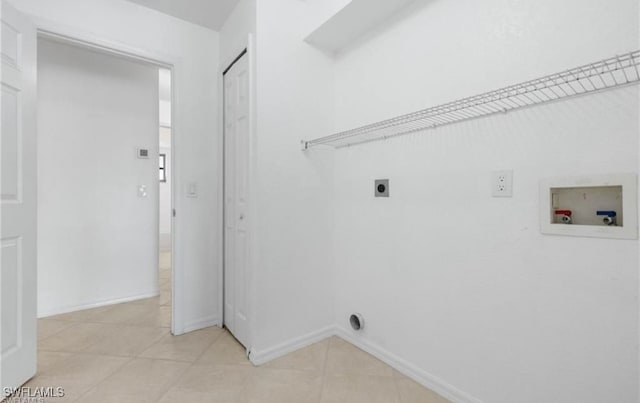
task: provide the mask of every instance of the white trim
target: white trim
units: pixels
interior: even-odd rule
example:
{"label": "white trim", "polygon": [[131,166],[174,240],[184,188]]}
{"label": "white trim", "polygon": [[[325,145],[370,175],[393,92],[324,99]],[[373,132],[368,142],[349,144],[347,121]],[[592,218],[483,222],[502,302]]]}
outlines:
{"label": "white trim", "polygon": [[[638,321],[637,322],[638,326],[637,330],[638,340],[638,344],[640,347],[640,298],[636,298],[637,302],[637,317]],[[637,356],[638,362],[638,368],[640,368],[640,349],[638,349]],[[640,276],[637,276],[637,290],[640,290]],[[636,214],[640,216],[640,206],[636,205]],[[637,385],[638,391],[638,396],[640,396],[640,381]],[[640,190],[638,190],[637,196],[637,200],[640,200]],[[639,259],[637,269],[640,274],[640,261]],[[640,172],[640,159],[638,162],[638,172]],[[640,125],[640,114],[638,114],[638,122]],[[638,149],[638,155],[640,155],[640,143]],[[638,99],[640,102],[640,92],[638,92]],[[640,243],[639,241],[637,247],[640,247]],[[640,16],[640,12],[638,15]]]}
{"label": "white trim", "polygon": [[217,277],[219,286],[218,289],[218,297],[219,305],[218,316],[222,325],[224,324],[225,298],[224,294],[225,290],[224,277],[225,265],[224,267],[225,239],[225,196],[224,192],[225,176],[224,165],[225,167],[224,157],[225,153],[224,134],[224,75],[225,65],[221,65],[219,69],[217,77],[218,83],[218,139],[217,137],[219,154],[217,159],[219,172],[221,173],[218,178],[217,191],[219,196],[219,206],[217,212],[221,225],[219,235],[220,242],[216,243],[219,250],[217,254],[220,269]]}
{"label": "white trim", "polygon": [[[147,50],[132,46],[122,42],[110,40],[79,28],[65,25],[55,21],[28,14],[29,17],[37,27],[38,35],[52,39],[70,42],[77,45],[153,64],[171,70],[171,90],[172,142],[171,150],[172,156],[172,212],[175,208],[180,214],[181,208],[181,200],[176,192],[183,186],[178,173],[180,165],[177,151],[180,147],[180,123],[176,115],[177,106],[179,101],[179,88],[176,71],[182,69],[183,65],[182,58],[155,50]],[[179,217],[172,217],[172,313],[171,330],[172,334],[177,335],[185,333],[184,318],[184,272],[182,264],[180,243],[177,234],[179,230]]]}
{"label": "white trim", "polygon": [[359,338],[351,330],[338,326],[329,326],[262,350],[251,350],[249,356],[250,361],[257,366],[265,364],[275,359],[333,336],[336,336],[370,354],[399,372],[454,403],[484,403],[479,399],[474,397],[439,378],[419,368],[394,354],[375,344]]}
{"label": "white trim", "polygon": [[334,335],[335,333],[335,326],[329,326],[324,328],[290,340],[272,347],[265,349],[261,351],[257,350],[251,350],[249,357],[250,361],[255,365],[261,365],[290,353],[326,339]]}
{"label": "white trim", "polygon": [[66,306],[45,311],[45,312],[38,312],[38,318],[42,318],[88,309],[117,304],[151,298],[159,296],[159,291],[156,290],[155,292],[142,294],[120,298],[111,299],[102,301],[84,304]]}
{"label": "white trim", "polygon": [[377,358],[406,376],[420,384],[444,397],[453,403],[483,403],[482,401],[458,389],[452,385],[437,377],[423,370],[403,359],[379,346],[373,343],[354,337],[353,332],[339,326],[335,326],[335,335]]}
{"label": "white trim", "polygon": [[257,199],[257,180],[258,174],[256,161],[258,156],[257,121],[257,53],[256,38],[250,32],[247,36],[247,53],[249,69],[249,122],[250,126],[249,167],[249,176],[248,180],[249,192],[249,212],[251,219],[249,223],[248,246],[248,265],[246,269],[246,280],[248,283],[249,294],[248,301],[248,319],[249,317],[248,342],[247,348],[250,353],[256,338],[257,320],[255,313],[257,305],[256,297],[258,294],[257,277],[255,268],[259,266],[256,254],[259,249],[257,245],[257,240],[255,235],[257,232],[257,224],[259,215],[256,201]]}
{"label": "white trim", "polygon": [[107,51],[113,54],[157,65],[161,67],[169,68],[178,64],[180,58],[157,51],[148,51],[140,48],[134,47],[118,41],[114,41],[81,29],[29,14],[29,18],[34,22],[37,27],[38,35],[49,39],[58,40],[84,47],[88,47],[95,50]]}
{"label": "white trim", "polygon": [[221,327],[221,321],[219,317],[215,316],[211,316],[209,317],[205,317],[185,324],[184,329],[184,333],[187,333],[193,331],[215,326]]}
{"label": "white trim", "polygon": [[171,81],[171,134],[170,138],[171,142],[171,167],[170,171],[171,179],[171,219],[170,223],[171,241],[171,274],[172,278],[171,285],[172,289],[171,314],[171,334],[176,335],[185,333],[184,324],[184,314],[183,310],[184,304],[184,268],[180,259],[182,254],[177,235],[180,221],[174,212],[181,211],[181,206],[179,202],[178,192],[182,185],[178,175],[180,158],[176,149],[180,147],[181,135],[179,118],[177,120],[177,107],[179,100],[176,74],[177,66],[181,64],[179,59],[175,59],[172,68],[170,69]]}
{"label": "white trim", "polygon": [[[640,298],[636,298],[637,304],[637,309],[636,314],[638,327],[637,325],[637,342],[638,342],[637,346],[640,346]],[[640,368],[640,348],[637,352],[637,356],[638,366],[635,368]],[[637,276],[636,290],[640,290],[640,276]],[[637,216],[640,216],[640,205],[636,205],[635,208]],[[637,201],[640,200],[640,186],[639,186],[636,193]],[[638,395],[640,398],[640,382],[637,382]],[[636,269],[639,274],[640,272],[640,259],[638,265]],[[637,172],[640,172],[640,161],[639,159],[637,168]],[[637,155],[640,155],[640,143],[637,150]],[[640,101],[640,92],[638,92],[637,100]],[[638,114],[638,122],[640,125],[640,114]],[[640,247],[640,241],[638,241],[636,247]],[[640,16],[639,12],[636,17]],[[640,107],[636,109],[640,111]]]}

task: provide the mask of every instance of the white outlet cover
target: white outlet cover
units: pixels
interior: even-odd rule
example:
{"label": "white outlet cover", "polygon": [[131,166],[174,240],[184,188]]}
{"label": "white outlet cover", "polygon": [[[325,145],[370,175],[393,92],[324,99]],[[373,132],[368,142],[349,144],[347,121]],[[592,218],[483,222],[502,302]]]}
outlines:
{"label": "white outlet cover", "polygon": [[513,171],[509,170],[503,171],[496,171],[492,172],[491,178],[492,194],[493,197],[513,197]]}
{"label": "white outlet cover", "polygon": [[187,189],[186,196],[190,198],[197,198],[198,196],[198,183],[196,182],[189,182],[187,185]]}
{"label": "white outlet cover", "polygon": [[148,194],[147,191],[147,186],[145,185],[139,185],[138,188],[138,197],[142,198],[146,198]]}

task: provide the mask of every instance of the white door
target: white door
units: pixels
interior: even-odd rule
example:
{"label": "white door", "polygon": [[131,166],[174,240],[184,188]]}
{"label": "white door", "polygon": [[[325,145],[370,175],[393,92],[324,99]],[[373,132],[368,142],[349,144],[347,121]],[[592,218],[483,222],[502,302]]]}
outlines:
{"label": "white door", "polygon": [[246,274],[248,255],[248,184],[250,123],[249,118],[249,83],[248,56],[244,55],[234,63],[224,76],[224,173],[225,212],[224,291],[224,319],[225,325],[238,341],[248,347],[248,325],[247,310],[248,302]]}
{"label": "white door", "polygon": [[0,381],[4,397],[5,388],[19,387],[36,373],[36,218],[37,211],[36,191],[36,31],[34,26],[6,2],[2,0],[1,17],[1,80],[0,193],[0,247],[1,263],[0,302],[1,328]]}

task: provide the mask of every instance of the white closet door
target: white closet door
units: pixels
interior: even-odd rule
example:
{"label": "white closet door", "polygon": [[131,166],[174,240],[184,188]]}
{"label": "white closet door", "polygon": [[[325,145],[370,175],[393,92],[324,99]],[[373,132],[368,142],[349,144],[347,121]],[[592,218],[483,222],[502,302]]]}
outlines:
{"label": "white closet door", "polygon": [[224,92],[225,188],[225,260],[224,264],[225,276],[225,308],[224,316],[225,325],[238,341],[247,347],[248,339],[248,320],[247,315],[248,297],[247,293],[248,287],[246,273],[248,258],[248,197],[249,141],[249,83],[248,58],[245,53],[224,75]]}
{"label": "white closet door", "polygon": [[1,396],[6,397],[3,389],[19,387],[36,373],[36,217],[37,213],[36,194],[36,75],[36,31],[33,25],[6,2],[2,0],[1,17],[1,80],[0,197],[1,218],[0,249],[1,264],[0,297],[1,327],[0,382],[3,392]]}

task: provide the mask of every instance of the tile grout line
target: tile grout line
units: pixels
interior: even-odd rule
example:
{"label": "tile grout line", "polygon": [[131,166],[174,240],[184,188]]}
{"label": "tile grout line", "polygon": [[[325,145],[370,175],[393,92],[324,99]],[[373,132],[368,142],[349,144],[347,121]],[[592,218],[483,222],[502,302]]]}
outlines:
{"label": "tile grout line", "polygon": [[203,353],[209,349],[221,336],[224,332],[220,332],[208,346],[203,349],[199,356],[193,361],[188,363],[190,364],[171,387],[170,387],[159,397],[158,402],[163,401],[164,397],[168,395],[174,387],[176,387],[184,376],[189,370],[189,369],[193,368],[201,357]]}
{"label": "tile grout line", "polygon": [[394,388],[396,391],[397,401],[398,403],[402,403],[404,399],[402,397],[402,393],[401,395],[400,388],[398,382],[399,382],[399,378],[395,373],[392,375],[393,385],[394,383]]}
{"label": "tile grout line", "polygon": [[[165,337],[163,335],[136,354],[130,355],[123,355],[82,351],[67,351],[56,349],[42,349],[38,346],[43,342],[70,329],[76,328],[82,324],[96,324],[107,325],[116,327],[124,327],[151,328],[160,330],[166,329],[171,336],[170,327],[149,325],[136,325],[133,318],[124,322],[103,322],[91,320],[92,316],[96,316],[113,310],[124,305],[147,307],[149,312],[161,309],[164,305],[134,303],[142,300],[138,300],[120,304],[115,304],[101,311],[89,314],[89,317],[83,320],[72,320],[58,319],[54,316],[38,319],[41,320],[52,320],[69,324],[69,326],[63,328],[41,339],[37,339],[38,350],[45,352],[54,353],[69,354],[69,356],[54,364],[49,368],[40,374],[36,370],[36,374],[30,381],[37,379],[38,376],[44,376],[75,357],[81,356],[102,357],[121,358],[126,359],[123,363],[107,373],[103,378],[94,383],[87,384],[87,389],[76,398],[71,401],[76,402],[80,402],[96,388],[110,378],[117,372],[135,360],[139,359],[158,360],[184,364],[187,363],[183,361],[141,357],[142,353],[160,342]],[[185,371],[193,365],[194,361],[187,366]],[[212,341],[211,345],[218,339],[219,335]],[[143,314],[139,317],[147,316]],[[173,385],[166,390],[171,389]]]}
{"label": "tile grout line", "polygon": [[62,332],[72,328],[78,325],[79,324],[75,322],[71,322],[70,325],[51,334],[41,339],[38,339],[37,341],[38,345],[39,343],[48,339]]}
{"label": "tile grout line", "polygon": [[323,366],[322,376],[321,381],[322,381],[320,393],[319,403],[322,403],[323,398],[325,389],[327,368],[328,358],[332,343],[332,337],[329,337],[328,340]]}
{"label": "tile grout line", "polygon": [[[153,347],[159,345],[163,339],[167,336],[176,337],[180,336],[174,336],[170,333],[163,336],[156,342],[147,347],[140,353],[136,356],[137,358],[154,359],[161,359],[169,361],[194,364],[198,361],[200,357],[198,357],[194,360],[179,360],[167,358],[162,358],[146,357],[141,355]],[[219,333],[212,341],[212,342],[205,347],[200,354],[200,356],[214,344],[221,336],[222,332]]]}
{"label": "tile grout line", "polygon": [[91,384],[84,393],[80,394],[77,399],[74,399],[73,402],[80,402],[82,398],[86,395],[96,387],[107,379],[111,376],[116,372],[125,366],[133,360],[131,357],[121,365],[120,366],[116,368],[102,379],[94,384]]}

